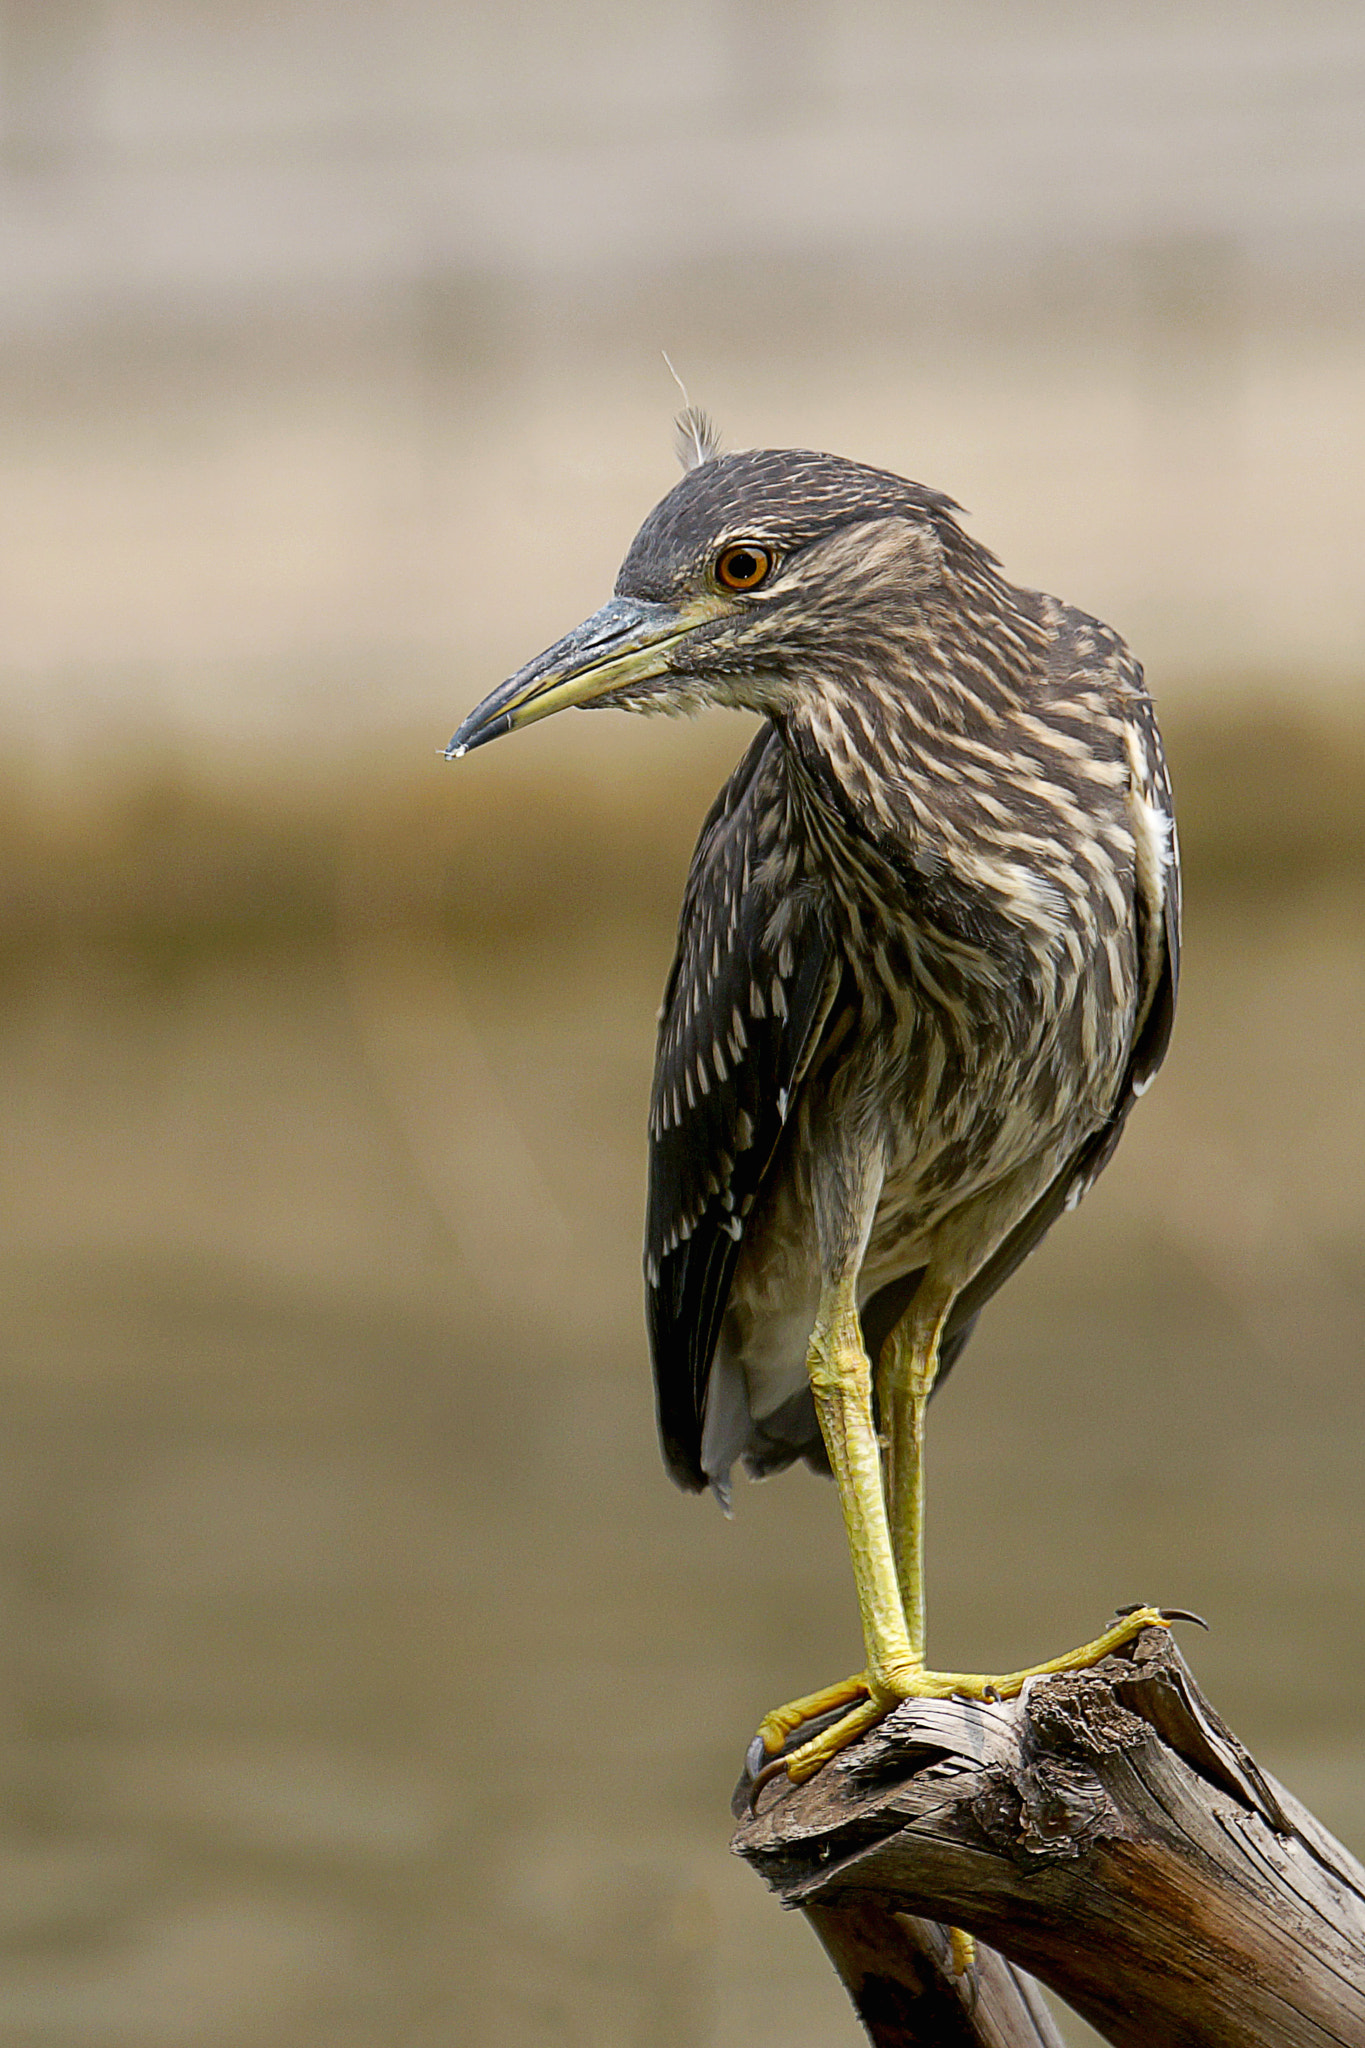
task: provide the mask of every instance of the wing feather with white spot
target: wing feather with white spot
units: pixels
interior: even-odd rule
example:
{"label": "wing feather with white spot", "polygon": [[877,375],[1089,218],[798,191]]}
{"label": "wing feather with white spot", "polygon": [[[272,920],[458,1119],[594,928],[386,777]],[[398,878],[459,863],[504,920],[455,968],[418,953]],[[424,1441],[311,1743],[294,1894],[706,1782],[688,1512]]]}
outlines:
{"label": "wing feather with white spot", "polygon": [[677,953],[662,1004],[650,1116],[650,1162],[645,1254],[647,1308],[662,1446],[671,1473],[682,1486],[703,1488],[700,1448],[708,1378],[740,1243],[833,990],[830,939],[815,899],[761,857],[779,836],[763,829],[783,800],[780,742],[771,727],[764,727],[727,783],[702,826],[680,916]]}

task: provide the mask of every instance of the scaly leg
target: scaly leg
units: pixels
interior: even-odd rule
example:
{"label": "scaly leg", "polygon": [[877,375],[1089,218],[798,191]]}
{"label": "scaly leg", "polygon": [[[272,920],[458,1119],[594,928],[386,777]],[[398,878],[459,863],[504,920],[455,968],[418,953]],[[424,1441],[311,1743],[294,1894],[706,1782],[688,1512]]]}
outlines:
{"label": "scaly leg", "polygon": [[883,1488],[880,1445],[873,1425],[870,1365],[862,1342],[853,1277],[829,1286],[822,1297],[807,1361],[818,1417],[838,1489],[852,1564],[867,1662],[864,1673],[793,1702],[766,1717],[759,1730],[766,1751],[776,1753],[794,1728],[834,1707],[849,1703],[851,1711],[786,1761],[790,1778],[805,1777],[881,1718],[906,1693],[918,1670],[906,1629]]}
{"label": "scaly leg", "polygon": [[869,1371],[850,1284],[830,1290],[822,1305],[811,1347],[810,1368],[817,1409],[840,1494],[862,1617],[867,1666],[863,1673],[788,1704],[766,1717],[759,1730],[766,1752],[774,1756],[797,1726],[846,1703],[851,1711],[782,1760],[787,1777],[796,1784],[808,1779],[906,1697],[1014,1697],[1031,1678],[1088,1668],[1150,1626],[1167,1624],[1161,1610],[1143,1606],[1119,1618],[1097,1638],[1058,1657],[1008,1674],[941,1672],[926,1668],[925,1637],[923,1452],[925,1412],[937,1369],[938,1345],[952,1295],[917,1297],[883,1350],[882,1407],[887,1430],[886,1473],[891,1515],[882,1488],[879,1448],[872,1426]]}
{"label": "scaly leg", "polygon": [[920,1670],[912,1696],[930,1697],[998,1695],[1001,1699],[1015,1696],[1031,1678],[1088,1668],[1151,1625],[1165,1625],[1167,1617],[1154,1607],[1139,1607],[1122,1616],[1097,1638],[1062,1655],[1012,1673],[996,1675],[934,1671],[927,1668],[925,1610],[924,1531],[924,1449],[926,1409],[937,1373],[940,1338],[954,1299],[951,1291],[922,1287],[882,1350],[881,1399],[887,1431],[888,1510],[912,1653]]}
{"label": "scaly leg", "polygon": [[914,1660],[923,1668],[927,1657],[926,1597],[924,1559],[925,1503],[924,1451],[926,1410],[937,1373],[940,1338],[953,1296],[927,1292],[927,1279],[883,1346],[880,1362],[880,1391],[883,1428],[886,1433],[886,1490],[897,1573]]}

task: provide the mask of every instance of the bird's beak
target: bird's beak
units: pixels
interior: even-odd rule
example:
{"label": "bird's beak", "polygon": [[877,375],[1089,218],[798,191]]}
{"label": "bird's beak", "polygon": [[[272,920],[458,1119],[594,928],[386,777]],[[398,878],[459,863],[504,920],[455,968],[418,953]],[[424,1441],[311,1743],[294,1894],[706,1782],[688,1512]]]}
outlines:
{"label": "bird's beak", "polygon": [[666,672],[668,651],[711,615],[703,610],[678,609],[663,603],[617,597],[492,692],[464,721],[445,750],[446,758],[459,758],[474,748],[568,706],[580,706]]}

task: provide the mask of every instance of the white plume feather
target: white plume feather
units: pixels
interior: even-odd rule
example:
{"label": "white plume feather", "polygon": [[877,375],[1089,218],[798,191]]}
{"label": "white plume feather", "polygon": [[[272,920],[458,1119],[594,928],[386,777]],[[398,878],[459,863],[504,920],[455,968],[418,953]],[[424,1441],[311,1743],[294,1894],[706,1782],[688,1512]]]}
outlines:
{"label": "white plume feather", "polygon": [[689,401],[686,389],[665,350],[662,357],[684,400],[684,409],[675,419],[675,446],[684,471],[689,471],[715,458],[720,452],[721,443],[719,431],[708,415]]}

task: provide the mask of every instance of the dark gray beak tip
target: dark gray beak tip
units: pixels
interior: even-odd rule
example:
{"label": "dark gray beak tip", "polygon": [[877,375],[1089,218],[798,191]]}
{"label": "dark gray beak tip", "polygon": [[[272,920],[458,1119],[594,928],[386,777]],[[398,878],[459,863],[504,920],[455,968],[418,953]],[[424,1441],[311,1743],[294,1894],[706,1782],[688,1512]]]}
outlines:
{"label": "dark gray beak tip", "polygon": [[449,760],[461,759],[470,752],[511,731],[513,722],[507,713],[484,721],[477,709],[459,728],[444,751],[444,759]]}
{"label": "dark gray beak tip", "polygon": [[467,716],[444,750],[446,759],[456,759],[510,732],[568,706],[589,702],[637,669],[646,675],[663,672],[663,651],[683,634],[676,611],[660,603],[615,598],[496,688]]}

